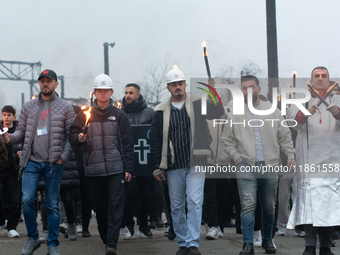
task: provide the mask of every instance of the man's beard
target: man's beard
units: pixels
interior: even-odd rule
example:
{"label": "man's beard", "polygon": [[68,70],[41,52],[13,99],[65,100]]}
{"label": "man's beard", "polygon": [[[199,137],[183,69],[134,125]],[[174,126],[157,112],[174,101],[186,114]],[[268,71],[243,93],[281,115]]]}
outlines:
{"label": "man's beard", "polygon": [[[258,94],[253,94],[252,96],[252,100],[253,104],[258,100]],[[244,95],[244,100],[245,104],[248,104],[248,99],[247,101],[248,95]]]}
{"label": "man's beard", "polygon": [[46,92],[44,92],[43,90],[41,91],[43,95],[48,96],[52,94],[53,94],[54,90],[50,90]]}

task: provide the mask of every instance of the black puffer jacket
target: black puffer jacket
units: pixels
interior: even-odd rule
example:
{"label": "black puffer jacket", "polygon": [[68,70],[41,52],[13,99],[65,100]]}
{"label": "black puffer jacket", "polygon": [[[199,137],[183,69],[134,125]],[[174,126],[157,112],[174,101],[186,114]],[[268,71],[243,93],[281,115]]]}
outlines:
{"label": "black puffer jacket", "polygon": [[0,138],[0,170],[2,170],[5,165],[7,161],[7,151],[5,146],[2,140]]}
{"label": "black puffer jacket", "polygon": [[[17,152],[19,149],[19,144],[12,145],[10,144],[5,144],[6,150],[7,148],[8,157],[7,162],[3,170],[1,172],[0,170],[0,175],[10,175],[15,174],[13,175],[18,175],[19,171],[19,159],[17,153]],[[8,130],[8,133],[14,133],[15,129],[18,124],[18,122],[19,121],[15,120],[13,122],[13,127]],[[3,122],[2,120],[2,124],[3,126]]]}
{"label": "black puffer jacket", "polygon": [[85,167],[85,172],[86,176],[105,176],[127,172],[133,173],[134,165],[133,136],[131,126],[127,117],[122,110],[118,109],[112,105],[113,101],[112,99],[106,108],[102,110],[97,104],[97,98],[94,102],[91,114],[90,125],[87,132],[87,138],[84,143],[78,142],[78,136],[80,132],[84,132],[85,116],[83,112],[84,110],[78,114],[70,129],[70,142],[72,146],[83,146],[83,156]]}
{"label": "black puffer jacket", "polygon": [[123,97],[122,104],[122,109],[125,113],[127,116],[130,122],[130,124],[151,124],[152,119],[154,112],[152,108],[148,107],[147,106],[146,102],[142,95],[140,95],[140,96],[137,103],[133,104],[127,104],[127,103]]}

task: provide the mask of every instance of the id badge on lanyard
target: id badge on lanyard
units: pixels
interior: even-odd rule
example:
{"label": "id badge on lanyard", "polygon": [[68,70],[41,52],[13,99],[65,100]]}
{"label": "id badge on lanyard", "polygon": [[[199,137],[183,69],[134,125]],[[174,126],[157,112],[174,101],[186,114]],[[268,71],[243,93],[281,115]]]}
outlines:
{"label": "id badge on lanyard", "polygon": [[47,127],[46,128],[43,124],[44,119],[45,120],[47,115],[49,111],[49,108],[48,108],[44,116],[43,117],[43,113],[41,110],[41,117],[42,121],[41,124],[41,128],[39,129],[37,129],[37,136],[47,135],[48,134]]}

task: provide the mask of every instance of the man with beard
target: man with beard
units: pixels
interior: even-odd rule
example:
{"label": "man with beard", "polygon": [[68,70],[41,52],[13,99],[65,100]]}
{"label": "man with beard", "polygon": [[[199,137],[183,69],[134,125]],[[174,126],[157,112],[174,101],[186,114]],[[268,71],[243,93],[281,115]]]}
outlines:
{"label": "man with beard", "polygon": [[3,138],[5,143],[16,144],[24,141],[23,150],[20,159],[20,171],[22,175],[22,208],[26,226],[28,239],[26,246],[22,250],[22,255],[30,255],[41,245],[38,239],[39,233],[37,227],[36,217],[35,198],[39,181],[43,175],[45,181],[46,195],[46,202],[48,218],[48,241],[47,243],[49,255],[59,255],[57,248],[59,244],[58,238],[59,234],[59,223],[60,217],[59,213],[60,189],[61,181],[63,170],[63,164],[68,161],[71,154],[72,149],[67,139],[69,134],[69,130],[74,118],[74,111],[71,104],[58,97],[55,90],[58,86],[57,76],[55,72],[47,69],[42,72],[38,78],[41,92],[37,98],[26,103],[22,107],[18,126],[13,134],[4,133]]}
{"label": "man with beard", "polygon": [[[271,108],[271,103],[259,100],[259,94],[261,90],[259,84],[259,80],[254,76],[248,75],[241,78],[241,89],[244,95],[245,104],[245,111],[244,115],[237,115],[229,114],[228,119],[228,123],[234,122],[232,125],[226,125],[222,135],[224,145],[224,149],[235,162],[237,170],[237,179],[241,205],[242,209],[241,214],[241,227],[243,234],[244,244],[240,255],[250,254],[254,254],[253,241],[253,232],[255,220],[255,213],[257,194],[259,195],[262,211],[262,246],[265,250],[265,254],[276,254],[276,249],[272,240],[272,233],[274,222],[278,177],[278,173],[262,173],[262,166],[275,166],[279,165],[280,152],[279,147],[288,156],[288,167],[291,168],[295,165],[293,143],[291,137],[291,133],[288,127],[281,125],[283,118],[279,109],[268,115],[256,115],[251,112],[248,107],[248,87],[252,89],[252,103],[255,109],[260,110],[266,110]],[[268,121],[266,120],[278,119],[281,121]]]}
{"label": "man with beard", "polygon": [[[223,115],[224,111],[223,107],[217,107],[212,103],[207,103],[207,115],[201,115],[202,102],[200,97],[196,97],[186,92],[186,80],[183,72],[176,67],[168,72],[166,76],[167,88],[172,97],[155,107],[155,114],[152,121],[150,134],[151,154],[151,159],[154,169],[154,177],[159,181],[163,181],[166,179],[168,185],[171,204],[171,212],[174,231],[177,237],[179,249],[176,254],[181,255],[187,254],[196,255],[201,255],[198,249],[200,238],[204,184],[205,180],[204,172],[196,171],[194,166],[206,165],[206,158],[211,155],[210,144],[212,139],[208,130],[207,119],[219,118]],[[211,82],[212,88],[214,84]]]}
{"label": "man with beard", "polygon": [[[134,180],[128,184],[124,217],[122,226],[121,227],[121,231],[123,239],[134,239],[134,219],[133,221],[134,212],[135,196],[139,197],[139,214],[138,212],[139,228],[138,235],[144,238],[149,238],[153,236],[148,226],[148,221],[151,193],[151,176],[137,176],[136,181]],[[125,96],[122,102],[122,108],[129,120],[131,125],[144,124],[151,124],[153,113],[153,109],[147,106],[146,101],[140,93],[140,88],[138,84],[130,83],[125,86]],[[138,194],[134,194],[138,188]]]}

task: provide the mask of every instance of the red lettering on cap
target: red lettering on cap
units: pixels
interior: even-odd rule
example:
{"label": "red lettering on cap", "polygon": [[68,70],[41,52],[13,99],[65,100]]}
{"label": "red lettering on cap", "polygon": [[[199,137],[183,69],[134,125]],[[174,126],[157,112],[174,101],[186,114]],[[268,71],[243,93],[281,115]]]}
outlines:
{"label": "red lettering on cap", "polygon": [[48,74],[49,72],[50,71],[46,70],[42,73],[44,74]]}

